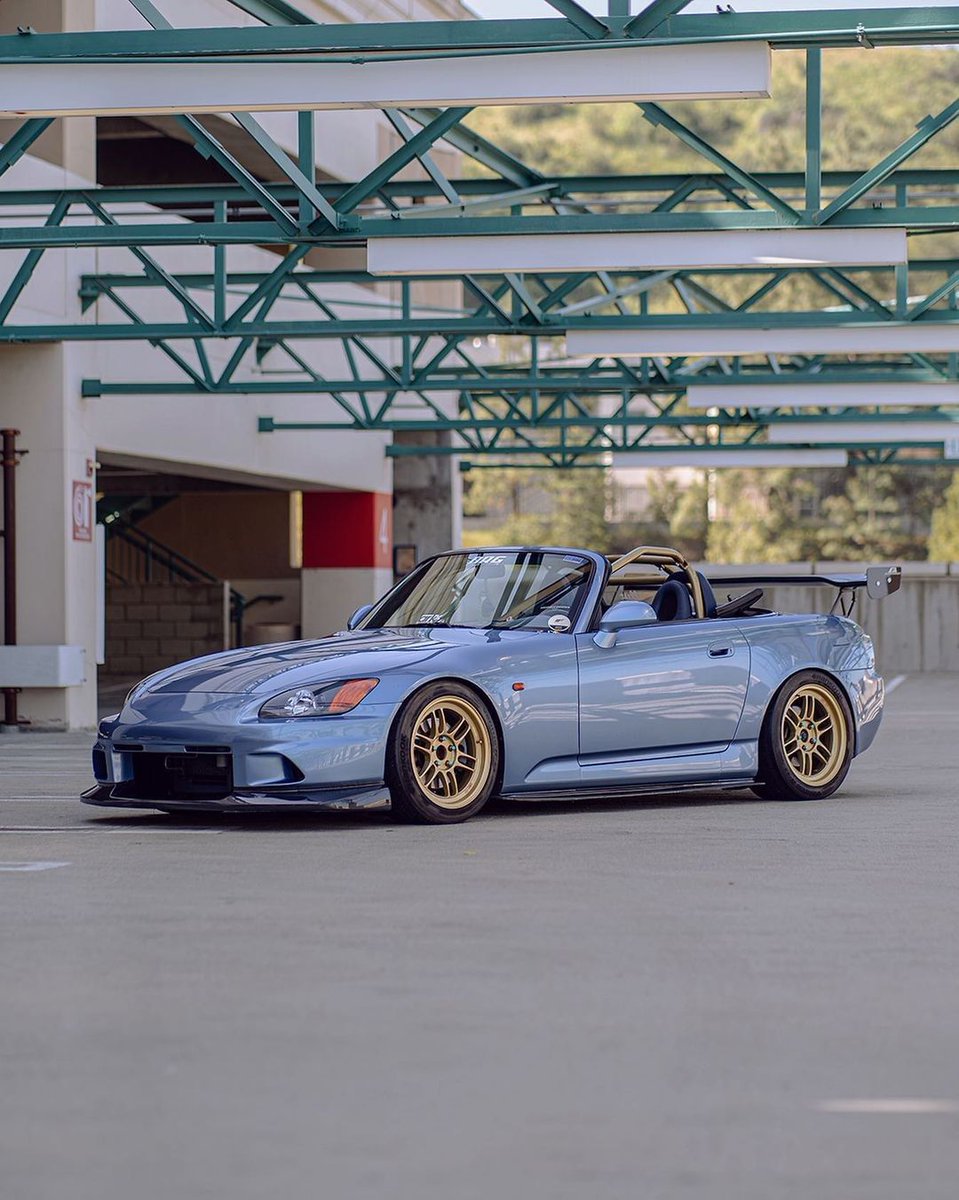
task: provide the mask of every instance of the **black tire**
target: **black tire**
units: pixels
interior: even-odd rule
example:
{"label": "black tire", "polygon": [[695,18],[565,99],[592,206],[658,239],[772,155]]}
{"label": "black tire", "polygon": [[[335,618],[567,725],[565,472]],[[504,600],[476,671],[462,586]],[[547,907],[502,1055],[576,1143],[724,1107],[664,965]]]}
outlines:
{"label": "black tire", "polygon": [[837,682],[824,671],[808,670],[791,677],[778,691],[766,714],[759,742],[759,774],[753,791],[763,799],[786,800],[818,800],[832,795],[844,781],[854,753],[854,724],[848,700]]}
{"label": "black tire", "polygon": [[482,809],[496,789],[499,780],[501,755],[497,730],[488,705],[474,689],[454,681],[436,681],[414,694],[405,704],[395,724],[387,751],[386,781],[391,795],[392,817],[404,823],[451,824],[466,821]]}

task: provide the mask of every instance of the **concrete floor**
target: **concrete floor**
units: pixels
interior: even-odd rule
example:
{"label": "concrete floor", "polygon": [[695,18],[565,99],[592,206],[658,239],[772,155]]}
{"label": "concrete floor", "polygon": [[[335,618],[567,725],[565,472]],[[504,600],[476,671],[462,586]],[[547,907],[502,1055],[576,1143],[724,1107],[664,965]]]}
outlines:
{"label": "concrete floor", "polygon": [[[2,959],[0,990],[0,1194],[4,1200],[272,1200],[306,1196],[432,1200],[952,1200],[959,1188],[959,676],[909,678],[891,694],[885,729],[838,796],[818,804],[779,805],[744,796],[566,806],[502,806],[468,825],[442,829],[392,827],[382,817],[231,821],[98,812],[75,801],[87,778],[85,737],[25,734],[0,739]],[[945,1111],[830,1111],[904,1100]]]}

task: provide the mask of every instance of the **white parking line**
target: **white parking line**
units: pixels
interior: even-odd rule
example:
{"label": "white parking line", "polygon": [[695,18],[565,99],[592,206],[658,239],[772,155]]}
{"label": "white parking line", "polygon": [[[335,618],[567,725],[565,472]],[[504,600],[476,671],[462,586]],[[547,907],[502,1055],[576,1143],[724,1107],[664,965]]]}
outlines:
{"label": "white parking line", "polygon": [[[98,832],[95,827],[79,826],[52,826],[48,827],[36,826],[0,826],[0,834],[7,835],[47,833],[61,835],[77,833],[86,835]],[[106,832],[113,832],[111,829]]]}
{"label": "white parking line", "polygon": [[904,674],[900,674],[892,679],[885,687],[885,692],[887,696],[891,693],[906,680],[907,676]]}
{"label": "white parking line", "polygon": [[50,870],[70,866],[70,862],[54,861],[34,861],[30,862],[0,862],[0,872],[34,872]]}
{"label": "white parking line", "polygon": [[858,1098],[820,1101],[816,1106],[821,1112],[835,1113],[877,1115],[901,1114],[910,1115],[959,1113],[959,1102],[948,1100],[909,1098]]}

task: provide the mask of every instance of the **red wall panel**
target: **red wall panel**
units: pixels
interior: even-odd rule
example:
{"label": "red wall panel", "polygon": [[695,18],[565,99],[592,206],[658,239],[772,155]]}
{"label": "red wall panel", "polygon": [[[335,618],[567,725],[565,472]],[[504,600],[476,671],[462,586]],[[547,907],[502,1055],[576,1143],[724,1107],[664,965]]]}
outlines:
{"label": "red wall panel", "polygon": [[359,492],[304,492],[303,498],[303,568],[392,568],[392,497],[387,493]]}

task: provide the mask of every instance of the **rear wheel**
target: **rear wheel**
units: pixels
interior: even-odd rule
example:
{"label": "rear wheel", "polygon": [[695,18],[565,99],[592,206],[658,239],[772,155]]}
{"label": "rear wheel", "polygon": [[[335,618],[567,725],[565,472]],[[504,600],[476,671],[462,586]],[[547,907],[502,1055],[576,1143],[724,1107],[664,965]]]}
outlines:
{"label": "rear wheel", "polygon": [[413,696],[402,711],[394,729],[388,753],[387,781],[391,795],[393,817],[406,822],[444,824],[462,822],[480,811],[494,791],[499,773],[500,750],[496,730],[487,705],[472,689],[451,680],[430,685]]}
{"label": "rear wheel", "polygon": [[806,671],[789,680],[777,695],[766,716],[759,743],[759,774],[757,794],[767,798],[787,800],[811,800],[824,798],[834,793],[845,779],[853,754],[853,722],[848,702],[838,684],[824,672]]}

